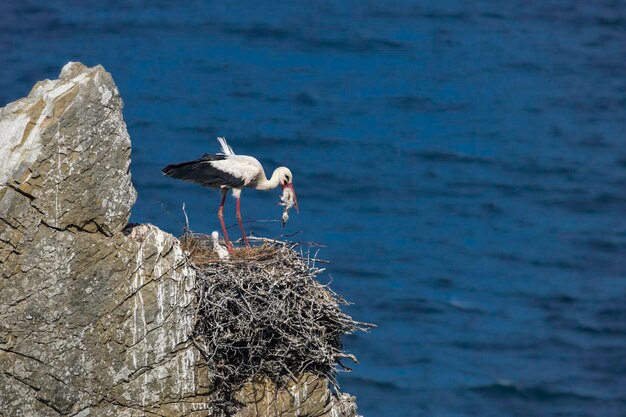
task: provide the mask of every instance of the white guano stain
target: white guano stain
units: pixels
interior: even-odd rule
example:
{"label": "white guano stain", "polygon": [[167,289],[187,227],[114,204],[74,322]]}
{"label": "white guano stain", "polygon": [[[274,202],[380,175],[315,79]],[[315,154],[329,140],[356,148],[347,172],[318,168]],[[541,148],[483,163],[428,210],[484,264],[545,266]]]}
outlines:
{"label": "white guano stain", "polygon": [[291,393],[294,400],[294,407],[297,413],[299,411],[301,404],[300,392],[299,387],[296,383],[290,387],[290,389]]}
{"label": "white guano stain", "polygon": [[55,138],[57,146],[57,158],[56,174],[54,179],[55,187],[55,225],[58,229],[59,225],[60,210],[59,197],[59,192],[60,184],[63,179],[61,169],[61,156],[62,136],[60,133],[60,125],[61,124],[57,123],[57,131],[55,135]]}
{"label": "white guano stain", "polygon": [[98,91],[102,94],[100,102],[101,104],[106,106],[109,102],[113,96],[113,94],[105,85],[98,87]]}
{"label": "white guano stain", "polygon": [[[145,317],[145,309],[141,287],[142,288],[144,284],[144,245],[147,239],[140,245],[135,258],[135,270],[131,282],[131,293],[136,294],[133,298],[133,310],[131,329],[133,347],[145,339],[147,325]],[[136,369],[140,366],[147,366],[147,351],[144,347],[144,354],[141,359],[141,363],[138,364],[138,354],[137,349],[132,349],[132,360],[133,368]]]}
{"label": "white guano stain", "polygon": [[[181,349],[188,342],[193,326],[194,315],[192,307],[195,271],[187,265],[183,252],[173,237],[151,225],[142,225],[132,231],[139,236],[145,236],[140,243],[135,259],[135,272],[132,277],[130,290],[134,294],[132,302],[132,315],[130,326],[132,337],[130,356],[134,370],[144,365],[152,369],[145,373],[151,375],[142,381],[143,385],[160,384],[168,377],[172,377],[172,392],[182,397],[196,391],[196,381],[195,368],[197,359],[193,347],[189,345]],[[155,399],[150,398],[150,391],[146,391],[142,401],[148,402]],[[176,349],[180,349],[174,357],[166,360],[167,354]],[[155,305],[145,305],[144,300],[153,300]]]}

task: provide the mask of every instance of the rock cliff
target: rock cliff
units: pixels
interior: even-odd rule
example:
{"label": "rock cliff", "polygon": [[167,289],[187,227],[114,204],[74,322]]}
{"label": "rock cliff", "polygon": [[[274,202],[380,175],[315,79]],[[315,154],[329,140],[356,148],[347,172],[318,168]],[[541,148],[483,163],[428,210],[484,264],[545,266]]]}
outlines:
{"label": "rock cliff", "polygon": [[[210,408],[211,390],[208,367],[190,339],[194,320],[195,271],[188,263],[177,239],[152,225],[127,225],[136,195],[129,172],[131,145],[122,114],[122,100],[110,75],[100,66],[88,68],[79,63],[68,63],[62,70],[58,80],[38,82],[27,97],[0,108],[0,416],[200,416],[219,415]],[[271,384],[249,384],[236,396],[247,405],[236,416],[314,416],[351,417],[357,415],[353,399],[346,395],[337,398],[330,394],[326,381],[304,374],[299,381],[276,393]]]}

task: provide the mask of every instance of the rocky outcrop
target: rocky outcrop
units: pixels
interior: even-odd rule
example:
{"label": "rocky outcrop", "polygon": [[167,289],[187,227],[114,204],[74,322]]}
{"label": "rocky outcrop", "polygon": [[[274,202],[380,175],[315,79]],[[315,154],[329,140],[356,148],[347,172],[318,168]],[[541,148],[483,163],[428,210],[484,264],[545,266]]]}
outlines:
{"label": "rocky outcrop", "polygon": [[[217,415],[209,406],[211,398],[210,372],[190,338],[194,320],[195,273],[175,238],[152,225],[126,225],[136,196],[130,177],[130,140],[122,116],[122,100],[110,75],[100,66],[88,68],[76,62],[65,65],[58,80],[38,82],[28,96],[0,109],[0,341],[0,415],[13,416],[196,416]],[[326,382],[305,374],[300,381],[277,393],[269,384],[249,384],[235,396],[248,405],[237,416],[322,416],[345,417],[357,415],[351,396],[335,397],[330,394]]]}

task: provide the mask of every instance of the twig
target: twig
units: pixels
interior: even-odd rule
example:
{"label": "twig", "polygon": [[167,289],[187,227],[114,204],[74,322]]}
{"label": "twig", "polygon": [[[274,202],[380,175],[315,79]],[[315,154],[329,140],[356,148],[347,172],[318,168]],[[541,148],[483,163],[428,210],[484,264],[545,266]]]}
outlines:
{"label": "twig", "polygon": [[185,234],[189,232],[190,230],[189,220],[187,214],[185,210],[185,204],[184,201],[182,205],[182,209],[185,219],[185,224],[183,230]]}

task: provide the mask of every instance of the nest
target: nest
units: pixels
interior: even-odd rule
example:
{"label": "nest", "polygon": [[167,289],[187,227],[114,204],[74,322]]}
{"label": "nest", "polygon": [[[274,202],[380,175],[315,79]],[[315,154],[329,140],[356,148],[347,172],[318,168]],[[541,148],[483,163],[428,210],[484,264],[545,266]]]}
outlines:
{"label": "nest", "polygon": [[310,251],[304,253],[298,244],[255,238],[253,247],[236,249],[229,260],[220,260],[212,249],[212,242],[206,236],[187,233],[181,241],[197,271],[197,314],[193,338],[196,345],[206,358],[218,400],[233,405],[233,395],[248,381],[269,379],[278,387],[284,387],[289,378],[295,381],[302,374],[311,373],[329,380],[334,387],[338,389],[336,377],[338,369],[350,371],[344,363],[345,358],[357,363],[356,357],[343,351],[341,336],[359,331],[368,331],[372,325],[355,321],[340,309],[348,303],[326,285],[320,284],[315,278],[324,270],[316,267],[316,260],[310,256]]}

